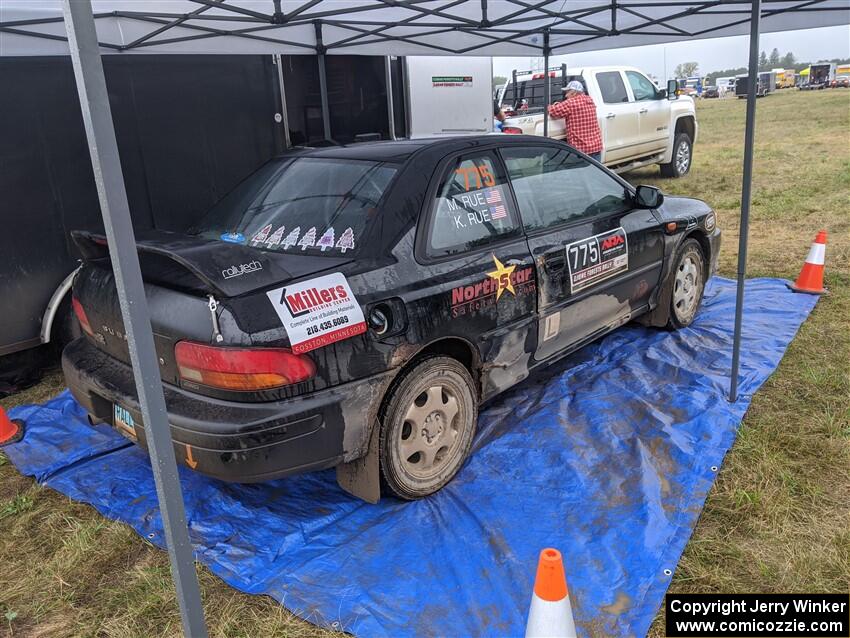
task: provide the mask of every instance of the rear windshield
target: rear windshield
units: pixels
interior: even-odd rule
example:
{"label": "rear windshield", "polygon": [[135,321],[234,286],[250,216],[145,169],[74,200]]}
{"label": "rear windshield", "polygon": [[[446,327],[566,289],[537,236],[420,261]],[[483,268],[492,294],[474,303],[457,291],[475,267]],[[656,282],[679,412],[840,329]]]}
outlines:
{"label": "rear windshield", "polygon": [[207,239],[215,239],[276,251],[318,253],[337,255],[357,250],[368,227],[378,214],[378,205],[396,170],[395,166],[373,161],[303,157],[270,162],[249,177],[211,209],[200,223],[191,232]]}

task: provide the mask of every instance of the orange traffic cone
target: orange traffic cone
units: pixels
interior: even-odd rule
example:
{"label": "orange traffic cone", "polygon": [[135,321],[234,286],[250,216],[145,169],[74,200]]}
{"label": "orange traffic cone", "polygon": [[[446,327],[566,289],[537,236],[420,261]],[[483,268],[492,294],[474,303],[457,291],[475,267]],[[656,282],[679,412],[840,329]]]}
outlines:
{"label": "orange traffic cone", "polygon": [[561,553],[554,548],[545,548],[540,554],[531,604],[526,629],[526,638],[576,638],[576,631],[568,593]]}
{"label": "orange traffic cone", "polygon": [[19,441],[23,437],[24,431],[24,425],[23,421],[10,419],[1,406],[0,409],[0,446]]}
{"label": "orange traffic cone", "polygon": [[818,233],[812,245],[799,276],[794,284],[788,284],[789,288],[795,292],[801,292],[815,294],[822,294],[826,292],[823,286],[823,277],[824,271],[826,239],[827,235],[826,231],[822,230]]}

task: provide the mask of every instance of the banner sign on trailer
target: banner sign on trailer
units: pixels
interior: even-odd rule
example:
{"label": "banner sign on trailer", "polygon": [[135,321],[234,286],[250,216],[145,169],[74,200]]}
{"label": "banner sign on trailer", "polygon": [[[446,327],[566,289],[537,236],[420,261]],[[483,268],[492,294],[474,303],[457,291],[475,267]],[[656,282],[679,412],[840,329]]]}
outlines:
{"label": "banner sign on trailer", "polygon": [[432,76],[432,85],[435,87],[471,87],[473,83],[473,79],[472,76]]}

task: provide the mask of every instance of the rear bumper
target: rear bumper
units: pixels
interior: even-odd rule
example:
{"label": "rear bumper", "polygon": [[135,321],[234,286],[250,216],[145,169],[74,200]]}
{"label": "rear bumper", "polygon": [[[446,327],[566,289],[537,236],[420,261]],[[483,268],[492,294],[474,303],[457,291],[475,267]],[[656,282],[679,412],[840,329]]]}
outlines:
{"label": "rear bumper", "polygon": [[[256,482],[332,467],[359,455],[358,442],[368,440],[369,415],[375,411],[365,404],[379,400],[392,375],[390,371],[375,376],[283,401],[252,403],[225,401],[196,394],[168,384],[163,384],[171,435],[178,462],[206,475],[231,482]],[[136,424],[134,437],[120,427],[116,429],[146,449],[146,434],[130,366],[98,350],[84,337],[70,343],[63,352],[62,365],[67,385],[75,398],[94,418],[115,425],[113,418],[115,403],[127,410]]]}

